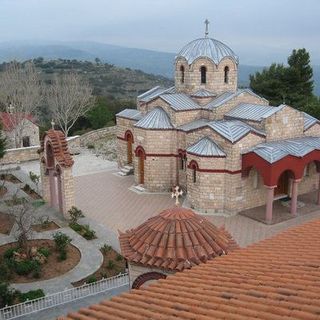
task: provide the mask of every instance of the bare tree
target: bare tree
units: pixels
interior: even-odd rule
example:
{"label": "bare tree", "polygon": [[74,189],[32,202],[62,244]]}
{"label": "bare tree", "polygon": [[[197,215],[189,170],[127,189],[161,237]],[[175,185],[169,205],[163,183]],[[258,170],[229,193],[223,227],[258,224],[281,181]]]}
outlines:
{"label": "bare tree", "polygon": [[10,213],[14,218],[16,225],[16,229],[15,236],[20,248],[28,255],[30,254],[29,245],[28,241],[32,239],[33,233],[32,225],[35,223],[34,210],[31,204],[27,202],[22,202],[21,204],[12,206],[9,210]]}
{"label": "bare tree", "polygon": [[4,72],[0,74],[0,102],[7,107],[7,111],[11,113],[8,118],[14,131],[14,137],[15,147],[22,147],[22,134],[26,124],[25,119],[29,116],[36,116],[38,108],[42,101],[41,97],[42,92],[42,88],[38,73],[33,63],[32,62],[28,62],[23,65],[17,62],[10,62]]}
{"label": "bare tree", "polygon": [[52,85],[49,85],[47,89],[47,103],[52,113],[54,121],[59,126],[66,136],[68,136],[69,132],[79,117],[85,115],[93,105],[94,100],[92,94],[92,89],[87,80],[86,80],[74,71],[61,75],[53,80]]}

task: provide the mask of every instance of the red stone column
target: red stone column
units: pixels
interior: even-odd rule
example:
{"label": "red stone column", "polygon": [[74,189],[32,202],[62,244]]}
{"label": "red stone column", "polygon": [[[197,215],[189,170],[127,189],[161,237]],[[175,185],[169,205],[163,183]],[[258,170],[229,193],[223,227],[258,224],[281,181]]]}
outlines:
{"label": "red stone column", "polygon": [[318,174],[319,178],[318,187],[317,202],[317,205],[320,205],[320,171]]}
{"label": "red stone column", "polygon": [[298,188],[298,184],[301,180],[299,179],[297,180],[293,180],[292,184],[291,199],[291,206],[290,211],[292,215],[296,215],[297,213],[297,206]]}
{"label": "red stone column", "polygon": [[274,193],[274,189],[277,187],[275,186],[264,186],[267,188],[266,211],[266,216],[265,217],[267,222],[271,222],[272,221],[273,207]]}

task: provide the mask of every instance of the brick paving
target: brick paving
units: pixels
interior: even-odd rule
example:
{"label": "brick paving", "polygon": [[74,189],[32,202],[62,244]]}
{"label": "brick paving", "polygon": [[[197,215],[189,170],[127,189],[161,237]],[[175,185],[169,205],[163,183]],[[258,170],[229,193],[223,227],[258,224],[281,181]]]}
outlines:
{"label": "brick paving", "polygon": [[[148,218],[175,204],[170,194],[138,194],[128,189],[134,184],[132,176],[124,177],[118,177],[114,174],[115,170],[96,174],[86,175],[75,177],[75,183],[76,205],[84,211],[87,216],[104,225],[113,232],[113,239],[116,235],[118,230],[124,231],[137,226],[143,222]],[[217,226],[224,226],[232,235],[239,245],[243,247],[263,239],[270,237],[275,234],[290,227],[320,216],[320,210],[315,212],[305,215],[274,225],[266,225],[262,223],[240,215],[236,215],[231,217],[208,215],[205,216]]]}

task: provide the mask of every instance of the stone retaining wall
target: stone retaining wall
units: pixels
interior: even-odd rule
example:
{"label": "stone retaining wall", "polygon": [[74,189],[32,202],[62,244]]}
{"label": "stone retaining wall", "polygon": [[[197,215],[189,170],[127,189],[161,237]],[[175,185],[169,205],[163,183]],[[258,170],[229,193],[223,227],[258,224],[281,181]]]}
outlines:
{"label": "stone retaining wall", "polygon": [[105,137],[109,135],[110,134],[116,134],[116,126],[111,126],[113,127],[107,127],[96,130],[91,131],[80,136],[80,145],[82,146],[86,146],[89,144],[94,142],[95,141]]}

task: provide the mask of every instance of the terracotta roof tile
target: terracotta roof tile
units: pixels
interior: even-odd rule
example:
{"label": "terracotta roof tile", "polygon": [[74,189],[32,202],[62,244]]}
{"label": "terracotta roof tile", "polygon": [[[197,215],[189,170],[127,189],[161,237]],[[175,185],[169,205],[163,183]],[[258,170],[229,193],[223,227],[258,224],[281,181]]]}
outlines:
{"label": "terracotta roof tile", "polygon": [[44,141],[46,137],[48,137],[51,143],[55,159],[60,165],[62,167],[72,167],[74,163],[74,161],[68,149],[68,145],[64,133],[62,132],[63,131],[50,129],[45,134],[41,142],[41,147],[40,152],[44,150]]}
{"label": "terracotta roof tile", "polygon": [[[131,291],[103,302],[99,305],[83,309],[76,313],[69,314],[64,320],[132,319],[188,319],[192,320],[227,319],[240,320],[244,319],[283,320],[295,319],[312,320],[320,319],[320,219],[286,231],[272,238],[246,248],[237,250],[227,255],[220,256],[207,262],[167,277],[167,279],[151,283],[149,287]],[[100,311],[99,315],[92,313],[97,307]]]}
{"label": "terracotta roof tile", "polygon": [[219,229],[213,225],[203,217],[194,213],[192,210],[179,207],[173,207],[162,212],[158,215],[149,219],[144,223],[135,229],[130,230],[125,233],[120,233],[119,239],[123,256],[129,261],[150,266],[154,266],[165,269],[176,270],[182,270],[212,259],[239,247],[224,229]]}

